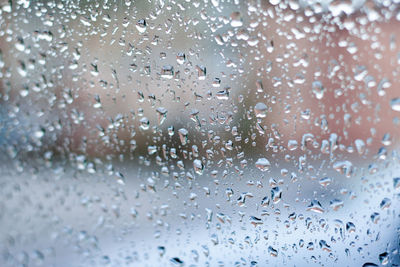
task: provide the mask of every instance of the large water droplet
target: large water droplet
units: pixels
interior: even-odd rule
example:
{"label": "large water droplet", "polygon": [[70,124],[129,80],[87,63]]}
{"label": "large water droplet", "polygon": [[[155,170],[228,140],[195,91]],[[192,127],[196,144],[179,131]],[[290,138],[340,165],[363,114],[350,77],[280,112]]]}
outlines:
{"label": "large water droplet", "polygon": [[256,117],[261,118],[265,118],[267,115],[268,107],[263,103],[260,102],[255,105],[254,110]]}

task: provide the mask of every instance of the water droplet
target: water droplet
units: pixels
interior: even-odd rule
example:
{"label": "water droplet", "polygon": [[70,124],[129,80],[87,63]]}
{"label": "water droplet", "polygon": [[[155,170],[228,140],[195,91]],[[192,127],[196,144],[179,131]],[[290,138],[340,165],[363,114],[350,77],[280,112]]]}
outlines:
{"label": "water droplet", "polygon": [[291,152],[292,151],[296,150],[298,146],[298,142],[295,140],[289,140],[288,143],[288,148]]}
{"label": "water droplet", "polygon": [[205,80],[206,76],[206,67],[197,65],[196,67],[198,74],[198,79],[201,80]]}
{"label": "water droplet", "polygon": [[273,187],[271,190],[271,198],[274,204],[280,203],[278,202],[281,200],[282,196],[282,190],[278,187]]}
{"label": "water droplet", "polygon": [[181,128],[181,130],[180,128],[178,132],[179,134],[180,140],[182,145],[186,145],[188,140],[188,132],[185,128]]}
{"label": "water droplet", "polygon": [[346,177],[351,177],[351,176],[353,173],[353,164],[349,161],[338,161],[333,164],[333,168],[337,171],[342,174],[345,174]]}
{"label": "water droplet", "polygon": [[308,205],[307,210],[308,211],[312,211],[318,213],[324,213],[325,211],[324,209],[318,200],[312,200],[310,204]]}
{"label": "water droplet", "polygon": [[383,254],[382,252],[379,256],[379,260],[382,265],[387,265],[389,262],[389,253],[385,252]]}
{"label": "water droplet", "polygon": [[202,175],[203,174],[204,166],[202,162],[200,161],[202,160],[196,159],[193,162],[193,166],[196,173],[200,175]]}
{"label": "water droplet", "polygon": [[141,33],[144,33],[146,31],[147,25],[146,21],[143,19],[141,19],[137,21],[136,26],[137,30]]}
{"label": "water droplet", "polygon": [[346,231],[347,229],[348,233],[352,233],[356,231],[356,227],[355,227],[354,223],[350,222],[347,222],[346,225]]}
{"label": "water droplet", "polygon": [[319,243],[320,248],[324,251],[331,252],[331,248],[327,243],[325,240],[320,240]]}
{"label": "water droplet", "polygon": [[393,178],[393,185],[394,189],[400,189],[400,177],[397,177]]}
{"label": "water droplet", "polygon": [[255,164],[258,169],[264,172],[264,171],[268,171],[269,170],[271,165],[269,161],[265,158],[259,158],[256,162]]}
{"label": "water droplet", "polygon": [[380,214],[376,212],[375,212],[373,213],[372,213],[370,217],[371,221],[375,224],[377,224],[380,218]]}
{"label": "water droplet", "polygon": [[391,105],[392,110],[400,112],[400,98],[395,98],[390,101],[390,107]]}
{"label": "water droplet", "polygon": [[271,256],[276,257],[278,256],[278,251],[271,246],[268,247],[268,252]]}
{"label": "water droplet", "polygon": [[149,122],[148,118],[144,117],[140,119],[140,128],[144,130],[148,130],[150,127],[150,120]]}
{"label": "water droplet", "polygon": [[163,107],[159,107],[155,110],[157,111],[158,119],[158,123],[159,125],[163,124],[163,123],[166,119],[167,113],[167,109]]}
{"label": "water droplet", "polygon": [[360,139],[356,139],[355,142],[355,144],[357,151],[359,154],[360,155],[364,154],[366,146],[365,145],[364,141]]}
{"label": "water droplet", "polygon": [[171,263],[172,263],[177,266],[183,266],[184,264],[184,263],[180,258],[176,257],[170,259]]}
{"label": "water droplet", "polygon": [[312,84],[312,90],[316,98],[319,100],[323,98],[325,91],[325,89],[322,83],[323,82],[318,81],[314,81]]}
{"label": "water droplet", "polygon": [[323,177],[325,178],[321,178],[319,182],[320,184],[321,185],[325,187],[327,187],[330,183],[331,185],[332,179],[329,177]]}
{"label": "water droplet", "polygon": [[231,21],[230,23],[232,27],[241,27],[243,24],[242,18],[240,12],[236,11],[237,12],[232,12],[230,18],[231,16]]}
{"label": "water droplet", "polygon": [[264,207],[268,206],[270,201],[268,196],[266,196],[262,199],[261,204],[261,206]]}
{"label": "water droplet", "polygon": [[230,87],[229,89],[228,87],[224,89],[217,92],[216,95],[217,99],[220,100],[228,100],[229,98],[229,91]]}
{"label": "water droplet", "polygon": [[385,197],[381,202],[380,205],[380,207],[382,210],[387,209],[391,206],[391,201],[390,199]]}
{"label": "water droplet", "polygon": [[164,65],[161,70],[161,77],[168,79],[172,79],[174,75],[174,69],[172,65]]}
{"label": "water droplet", "polygon": [[163,246],[158,246],[157,249],[159,253],[160,256],[162,257],[165,253],[165,247]]}
{"label": "water droplet", "polygon": [[265,118],[267,116],[268,108],[264,103],[263,103],[260,102],[255,105],[254,110],[256,117],[261,118]]}
{"label": "water droplet", "polygon": [[333,210],[337,211],[338,210],[342,207],[343,207],[344,204],[343,201],[342,201],[338,199],[335,199],[330,201],[330,206]]}
{"label": "water droplet", "polygon": [[251,216],[250,219],[250,223],[254,225],[255,227],[259,225],[262,225],[263,223],[262,219],[259,218],[254,216]]}

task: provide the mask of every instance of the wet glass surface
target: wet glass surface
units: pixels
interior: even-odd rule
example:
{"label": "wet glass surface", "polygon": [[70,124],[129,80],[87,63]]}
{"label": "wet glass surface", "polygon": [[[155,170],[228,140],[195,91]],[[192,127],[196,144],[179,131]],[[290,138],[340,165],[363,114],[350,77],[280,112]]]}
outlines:
{"label": "wet glass surface", "polygon": [[52,1],[0,0],[0,266],[349,266],[399,266],[400,157],[399,152],[400,72],[399,22],[400,6],[394,1],[238,1],[234,0],[174,1]]}

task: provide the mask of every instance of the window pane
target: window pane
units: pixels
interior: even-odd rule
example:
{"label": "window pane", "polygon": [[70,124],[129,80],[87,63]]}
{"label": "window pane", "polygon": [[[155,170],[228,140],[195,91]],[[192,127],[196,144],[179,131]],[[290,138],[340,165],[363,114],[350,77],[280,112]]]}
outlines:
{"label": "window pane", "polygon": [[400,187],[399,163],[400,59],[397,30],[400,25],[399,5],[394,1],[313,1],[277,0],[113,1],[2,1],[0,5],[0,159],[0,266],[335,266],[398,266]]}

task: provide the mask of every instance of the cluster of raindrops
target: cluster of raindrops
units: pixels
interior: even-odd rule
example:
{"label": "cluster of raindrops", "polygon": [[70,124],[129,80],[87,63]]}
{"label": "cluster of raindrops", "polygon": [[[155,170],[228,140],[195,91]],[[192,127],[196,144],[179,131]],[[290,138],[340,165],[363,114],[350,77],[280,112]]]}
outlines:
{"label": "cluster of raindrops", "polygon": [[1,153],[0,242],[0,266],[213,266],[269,266],[294,265],[399,266],[400,229],[400,156],[399,152],[400,102],[400,47],[395,28],[400,25],[400,11],[395,2],[321,1],[158,0],[152,1],[36,1],[0,1],[0,145]]}

